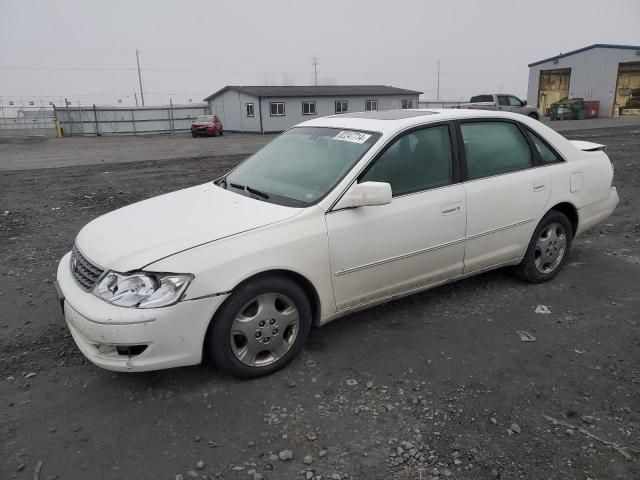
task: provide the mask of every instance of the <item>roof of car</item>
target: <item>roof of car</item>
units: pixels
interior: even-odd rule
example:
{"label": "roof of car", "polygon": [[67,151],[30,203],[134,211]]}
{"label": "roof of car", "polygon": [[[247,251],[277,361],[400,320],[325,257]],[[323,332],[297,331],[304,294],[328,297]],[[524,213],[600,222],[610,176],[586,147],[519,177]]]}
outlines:
{"label": "roof of car", "polygon": [[526,122],[531,119],[523,115],[509,112],[472,109],[406,109],[404,110],[393,110],[374,112],[359,112],[328,116],[310,120],[299,125],[306,126],[316,126],[363,130],[384,133],[400,130],[415,125],[460,119],[485,118],[501,118]]}
{"label": "roof of car", "polygon": [[331,85],[309,86],[286,86],[226,86],[205,98],[204,101],[208,101],[228,90],[236,91],[259,97],[311,97],[334,96],[372,96],[395,95],[418,95],[424,92],[405,89],[384,85]]}
{"label": "roof of car", "polygon": [[382,120],[395,120],[433,114],[437,112],[423,110],[405,109],[399,110],[392,110],[376,111],[360,112],[332,115],[331,118],[358,118]]}

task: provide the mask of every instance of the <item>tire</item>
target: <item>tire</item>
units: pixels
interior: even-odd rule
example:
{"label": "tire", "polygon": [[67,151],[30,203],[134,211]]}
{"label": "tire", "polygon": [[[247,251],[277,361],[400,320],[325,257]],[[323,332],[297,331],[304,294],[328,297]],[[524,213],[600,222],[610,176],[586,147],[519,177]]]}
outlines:
{"label": "tire", "polygon": [[567,260],[570,252],[573,238],[572,226],[567,217],[562,213],[556,210],[551,210],[545,215],[536,228],[530,240],[525,256],[516,269],[517,276],[530,283],[541,283],[553,279],[563,267]]}
{"label": "tire", "polygon": [[220,136],[223,136],[223,130],[220,130],[219,133]]}
{"label": "tire", "polygon": [[219,135],[219,131],[216,129],[215,131],[214,129],[213,136],[213,137],[217,137]]}
{"label": "tire", "polygon": [[539,118],[538,114],[531,112],[533,113],[528,114],[529,117],[535,120],[539,120]]}
{"label": "tire", "polygon": [[191,134],[193,138],[196,138],[198,136],[197,133],[193,132]]}
{"label": "tire", "polygon": [[205,344],[208,355],[221,372],[240,378],[254,378],[271,374],[288,364],[301,350],[309,334],[312,323],[312,315],[310,303],[303,289],[296,283],[283,276],[271,275],[260,277],[240,285],[224,303],[216,313],[209,329]]}

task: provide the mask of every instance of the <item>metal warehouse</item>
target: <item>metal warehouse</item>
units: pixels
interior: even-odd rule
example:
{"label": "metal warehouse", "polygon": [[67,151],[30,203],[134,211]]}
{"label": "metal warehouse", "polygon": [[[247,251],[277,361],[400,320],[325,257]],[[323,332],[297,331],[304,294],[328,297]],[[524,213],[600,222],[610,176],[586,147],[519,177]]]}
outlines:
{"label": "metal warehouse", "polygon": [[419,96],[422,92],[381,85],[362,85],[331,86],[226,86],[203,100],[208,102],[212,113],[217,114],[224,126],[225,131],[251,132],[264,133],[281,132],[294,125],[317,116],[324,116],[351,112],[417,108]]}
{"label": "metal warehouse", "polygon": [[564,98],[582,98],[586,101],[599,101],[598,115],[602,117],[624,115],[640,115],[640,46],[600,44],[596,44],[529,64],[528,103],[537,106],[544,116],[552,103]]}

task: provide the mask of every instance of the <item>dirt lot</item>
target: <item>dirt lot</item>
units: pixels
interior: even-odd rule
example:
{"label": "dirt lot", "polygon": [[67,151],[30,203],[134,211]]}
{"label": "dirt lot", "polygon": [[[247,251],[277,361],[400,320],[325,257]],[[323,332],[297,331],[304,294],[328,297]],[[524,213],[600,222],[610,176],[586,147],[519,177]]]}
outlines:
{"label": "dirt lot", "polygon": [[[69,249],[78,230],[94,217],[131,202],[209,180],[238,162],[243,156],[223,153],[205,157],[1,172],[0,186],[0,479],[178,479],[182,478],[267,479],[484,479],[640,479],[640,128],[624,128],[580,131],[568,136],[608,144],[622,203],[609,221],[576,240],[568,267],[551,283],[534,286],[522,283],[505,270],[489,273],[350,316],[314,331],[302,355],[283,371],[256,381],[239,381],[222,375],[208,365],[141,374],[116,374],[96,368],[82,359],[63,325],[52,285],[57,261]],[[514,330],[528,330],[538,339],[534,342],[521,342]],[[550,314],[534,313],[539,304],[549,307]],[[12,154],[2,149],[3,163]]]}
{"label": "dirt lot", "polygon": [[225,155],[246,155],[254,152],[274,135],[244,134],[227,133],[223,136],[215,138],[205,137],[194,139],[188,134],[140,136],[82,137],[66,137],[61,139],[42,137],[0,137],[0,170],[19,170],[41,168],[52,168],[81,165],[106,164],[148,160],[185,160]]}

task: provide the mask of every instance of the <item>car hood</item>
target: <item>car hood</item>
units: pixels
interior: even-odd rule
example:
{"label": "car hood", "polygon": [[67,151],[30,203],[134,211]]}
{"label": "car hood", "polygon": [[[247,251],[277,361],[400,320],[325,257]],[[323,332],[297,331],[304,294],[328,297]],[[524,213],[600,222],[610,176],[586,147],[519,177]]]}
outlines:
{"label": "car hood", "polygon": [[125,272],[139,269],[160,259],[196,246],[291,218],[303,209],[282,206],[258,200],[230,191],[209,183],[148,199],[111,212],[92,221],[81,230],[76,239],[77,246],[88,259],[102,268]]}

